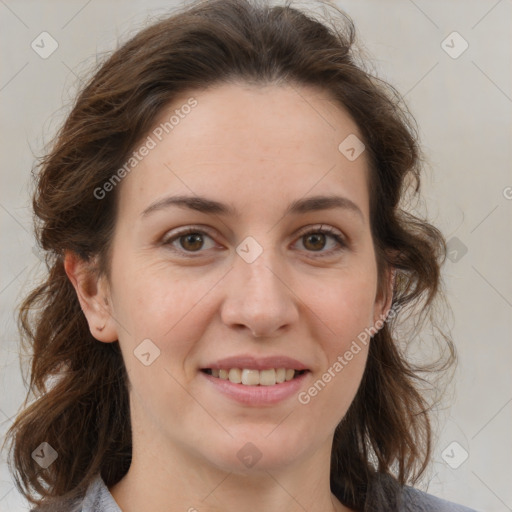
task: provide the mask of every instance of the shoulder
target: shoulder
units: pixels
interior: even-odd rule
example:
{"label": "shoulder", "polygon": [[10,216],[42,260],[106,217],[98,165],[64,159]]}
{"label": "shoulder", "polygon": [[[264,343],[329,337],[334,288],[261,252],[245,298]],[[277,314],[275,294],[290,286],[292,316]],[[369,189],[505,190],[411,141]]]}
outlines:
{"label": "shoulder", "polygon": [[122,512],[121,510],[115,501],[108,488],[99,474],[91,483],[83,500],[81,512]]}
{"label": "shoulder", "polygon": [[[64,504],[60,506],[52,505],[51,512],[122,512],[99,474],[98,474],[90,484],[83,499],[80,502]],[[475,510],[467,507],[450,502],[410,487],[405,487],[403,490],[400,512],[476,512]],[[48,512],[51,510],[46,507],[39,507],[30,511],[33,512]]]}
{"label": "shoulder", "polygon": [[464,506],[453,503],[418,490],[411,487],[405,487],[403,493],[402,507],[400,508],[401,512],[476,512],[475,510]]}
{"label": "shoulder", "polygon": [[[366,499],[364,506],[364,510],[395,512],[478,512],[472,508],[454,503],[437,497],[427,493],[408,485],[404,486],[400,485],[394,476],[386,473],[375,473],[369,483]],[[343,489],[337,481],[333,480],[331,483],[334,494],[343,502]]]}
{"label": "shoulder", "polygon": [[33,509],[29,512],[122,512],[110,492],[99,473],[90,483],[83,498],[72,503],[67,502],[59,504],[53,504],[47,507],[43,506]]}

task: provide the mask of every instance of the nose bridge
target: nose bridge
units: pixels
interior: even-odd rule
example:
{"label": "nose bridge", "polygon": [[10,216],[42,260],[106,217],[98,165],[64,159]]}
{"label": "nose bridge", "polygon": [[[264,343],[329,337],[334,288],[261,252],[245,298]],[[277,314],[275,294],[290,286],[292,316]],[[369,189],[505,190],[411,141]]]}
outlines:
{"label": "nose bridge", "polygon": [[265,299],[270,301],[275,300],[276,296],[284,293],[282,280],[285,277],[278,274],[284,272],[283,266],[279,264],[279,257],[278,252],[275,247],[272,247],[269,241],[271,237],[266,238],[267,243],[264,249],[256,240],[249,237],[249,239],[241,243],[237,250],[239,257],[236,266],[241,280],[245,281],[246,293],[251,296],[252,300],[265,302]]}
{"label": "nose bridge", "polygon": [[240,278],[245,281],[246,293],[251,295],[253,299],[257,299],[261,296],[271,299],[276,294],[280,294],[284,291],[280,289],[283,287],[282,281],[284,277],[279,276],[280,267],[277,261],[275,254],[273,256],[271,249],[266,249],[256,260],[250,263],[243,260],[237,262],[240,274]]}
{"label": "nose bridge", "polygon": [[243,325],[251,330],[253,334],[261,336],[270,336],[281,328],[294,322],[298,317],[294,296],[286,285],[286,278],[287,274],[285,265],[280,264],[279,251],[271,247],[264,248],[254,239],[247,238],[237,248],[237,257],[234,263],[229,289],[226,295],[222,313],[224,322],[229,325]]}

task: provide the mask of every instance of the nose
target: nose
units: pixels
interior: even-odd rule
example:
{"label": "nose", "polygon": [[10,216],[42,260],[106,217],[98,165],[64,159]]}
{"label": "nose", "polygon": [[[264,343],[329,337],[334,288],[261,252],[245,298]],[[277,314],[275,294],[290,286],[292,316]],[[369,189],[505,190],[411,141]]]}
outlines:
{"label": "nose", "polygon": [[299,319],[298,300],[288,282],[287,273],[282,265],[278,264],[277,257],[272,256],[269,251],[264,251],[253,263],[248,263],[239,257],[235,260],[234,267],[229,274],[229,280],[226,284],[226,295],[222,305],[221,317],[224,324],[233,329],[250,331],[254,337],[262,337],[269,338],[282,335],[287,330]]}

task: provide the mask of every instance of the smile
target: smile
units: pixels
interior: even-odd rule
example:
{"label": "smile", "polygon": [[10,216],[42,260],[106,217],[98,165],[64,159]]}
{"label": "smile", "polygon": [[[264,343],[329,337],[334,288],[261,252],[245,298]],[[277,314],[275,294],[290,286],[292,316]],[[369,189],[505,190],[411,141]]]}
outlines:
{"label": "smile", "polygon": [[308,370],[298,370],[287,368],[273,368],[262,370],[246,368],[214,369],[209,368],[201,370],[205,373],[216,378],[229,381],[235,384],[241,384],[247,386],[272,386],[286,382],[298,377]]}

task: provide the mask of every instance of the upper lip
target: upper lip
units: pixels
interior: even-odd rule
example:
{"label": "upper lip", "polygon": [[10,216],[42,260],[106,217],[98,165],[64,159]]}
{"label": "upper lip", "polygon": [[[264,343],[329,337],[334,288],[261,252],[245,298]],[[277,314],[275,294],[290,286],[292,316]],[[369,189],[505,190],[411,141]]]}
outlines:
{"label": "upper lip", "polygon": [[275,368],[276,369],[282,368],[300,370],[308,370],[308,367],[298,360],[282,355],[260,357],[249,355],[242,355],[238,356],[233,356],[221,359],[206,365],[203,369],[229,369],[233,368],[262,370]]}

